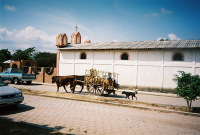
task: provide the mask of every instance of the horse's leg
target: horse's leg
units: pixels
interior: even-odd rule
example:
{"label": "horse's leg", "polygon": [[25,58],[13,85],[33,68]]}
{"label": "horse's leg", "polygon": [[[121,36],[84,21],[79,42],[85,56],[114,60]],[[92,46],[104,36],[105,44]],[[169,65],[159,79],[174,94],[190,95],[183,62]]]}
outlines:
{"label": "horse's leg", "polygon": [[113,90],[113,93],[115,97],[116,95],[115,90]]}
{"label": "horse's leg", "polygon": [[81,87],[82,87],[79,93],[81,93],[84,87],[83,83],[81,83]]}
{"label": "horse's leg", "polygon": [[76,88],[70,85],[71,93],[74,93],[75,89]]}
{"label": "horse's leg", "polygon": [[65,85],[63,85],[64,88],[67,94],[67,91]]}
{"label": "horse's leg", "polygon": [[59,85],[57,83],[57,92],[59,92]]}
{"label": "horse's leg", "polygon": [[73,81],[71,82],[70,80],[70,85],[71,93],[74,93],[75,89],[75,82]]}

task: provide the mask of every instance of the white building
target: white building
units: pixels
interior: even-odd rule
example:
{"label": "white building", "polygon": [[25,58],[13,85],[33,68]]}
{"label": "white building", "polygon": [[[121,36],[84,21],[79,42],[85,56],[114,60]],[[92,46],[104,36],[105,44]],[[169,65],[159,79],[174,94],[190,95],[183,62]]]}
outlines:
{"label": "white building", "polygon": [[86,70],[93,68],[99,70],[100,70],[118,73],[118,81],[121,87],[122,86],[130,87],[142,89],[156,89],[158,90],[173,89],[177,86],[173,80],[175,74],[180,70],[194,74],[200,75],[200,40],[181,40],[179,41],[145,41],[123,42],[97,43],[73,44],[69,44],[65,46],[57,44],[57,75],[63,76],[75,74],[76,75],[84,75]]}

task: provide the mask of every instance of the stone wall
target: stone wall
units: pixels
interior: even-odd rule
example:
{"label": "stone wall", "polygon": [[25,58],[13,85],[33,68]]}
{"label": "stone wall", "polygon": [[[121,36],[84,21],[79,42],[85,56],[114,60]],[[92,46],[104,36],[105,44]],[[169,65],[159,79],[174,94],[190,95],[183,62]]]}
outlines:
{"label": "stone wall", "polygon": [[[37,73],[37,77],[36,81],[38,82],[47,83],[51,83],[51,78],[54,76],[56,76],[56,68],[50,68],[42,67],[40,73]],[[50,71],[48,70],[51,69]]]}
{"label": "stone wall", "polygon": [[[51,78],[54,76],[56,76],[56,68],[48,67],[43,67],[39,68],[36,68],[36,72],[33,73],[36,74],[36,78],[35,82],[47,83],[51,83]],[[30,74],[31,72],[31,68],[30,66],[28,73]]]}
{"label": "stone wall", "polygon": [[10,68],[20,68],[24,70],[24,73],[29,73],[30,74],[34,72],[35,72],[35,70],[37,66],[37,61],[33,60],[22,60],[20,61],[11,61],[10,64]]}

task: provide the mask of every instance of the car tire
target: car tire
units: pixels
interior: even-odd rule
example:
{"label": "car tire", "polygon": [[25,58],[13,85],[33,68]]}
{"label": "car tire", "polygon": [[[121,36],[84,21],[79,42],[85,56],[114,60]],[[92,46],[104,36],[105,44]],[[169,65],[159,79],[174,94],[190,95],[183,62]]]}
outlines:
{"label": "car tire", "polygon": [[26,81],[27,84],[31,84],[33,82],[31,81]]}
{"label": "car tire", "polygon": [[14,78],[13,80],[14,84],[19,84],[18,78]]}

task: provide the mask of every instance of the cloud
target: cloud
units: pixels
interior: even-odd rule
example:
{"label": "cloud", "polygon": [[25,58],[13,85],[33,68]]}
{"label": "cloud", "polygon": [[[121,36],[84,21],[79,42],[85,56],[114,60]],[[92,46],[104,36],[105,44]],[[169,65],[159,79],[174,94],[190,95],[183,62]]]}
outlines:
{"label": "cloud", "polygon": [[174,12],[164,9],[165,8],[161,8],[161,12],[165,14],[172,14]]}
{"label": "cloud", "polygon": [[168,36],[170,40],[182,40],[175,35],[175,34],[169,34]]}
{"label": "cloud", "polygon": [[114,39],[113,42],[118,42],[118,40]]}
{"label": "cloud", "polygon": [[163,38],[161,37],[157,38],[157,41],[161,41],[162,39],[162,41],[173,40],[180,40],[182,39],[178,37],[174,34],[168,34],[168,38]]}
{"label": "cloud", "polygon": [[[155,12],[147,14],[153,17],[160,17],[162,15],[167,14],[172,14],[174,12],[164,9],[165,8],[161,8],[161,12],[157,13]],[[164,14],[162,14],[162,13],[163,13]]]}
{"label": "cloud", "polygon": [[5,5],[4,8],[5,9],[9,11],[15,11],[17,9],[13,6]]}
{"label": "cloud", "polygon": [[56,40],[56,36],[52,35],[49,35],[43,31],[35,29],[34,27],[30,26],[27,27],[21,30],[16,30],[10,31],[5,28],[0,28],[0,40],[1,42],[0,49],[4,48],[7,49],[26,49],[29,47],[37,47],[35,48],[41,51],[46,51],[48,50],[55,51],[56,47],[55,48]]}
{"label": "cloud", "polygon": [[161,16],[157,13],[151,13],[149,15],[154,17],[158,17]]}

